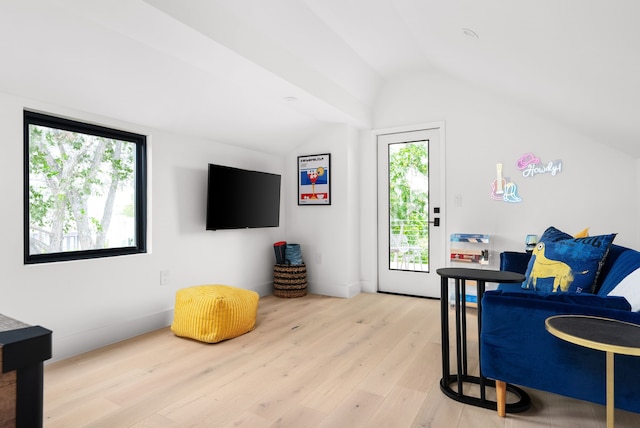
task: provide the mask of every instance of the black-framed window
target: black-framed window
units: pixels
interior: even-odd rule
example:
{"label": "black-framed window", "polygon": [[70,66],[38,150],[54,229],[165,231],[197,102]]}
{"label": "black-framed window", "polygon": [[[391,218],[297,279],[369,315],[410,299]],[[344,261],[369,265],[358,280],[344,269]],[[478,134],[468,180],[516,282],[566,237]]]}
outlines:
{"label": "black-framed window", "polygon": [[24,111],[24,263],[30,264],[142,253],[146,253],[146,136],[29,111]]}

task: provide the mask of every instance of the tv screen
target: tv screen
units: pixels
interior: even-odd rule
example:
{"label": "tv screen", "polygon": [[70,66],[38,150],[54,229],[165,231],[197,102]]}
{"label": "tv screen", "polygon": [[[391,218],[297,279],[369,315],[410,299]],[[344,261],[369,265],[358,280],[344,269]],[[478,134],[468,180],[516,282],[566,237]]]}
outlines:
{"label": "tv screen", "polygon": [[252,228],[279,227],[281,175],[247,170],[225,166],[209,164],[206,224],[206,230]]}

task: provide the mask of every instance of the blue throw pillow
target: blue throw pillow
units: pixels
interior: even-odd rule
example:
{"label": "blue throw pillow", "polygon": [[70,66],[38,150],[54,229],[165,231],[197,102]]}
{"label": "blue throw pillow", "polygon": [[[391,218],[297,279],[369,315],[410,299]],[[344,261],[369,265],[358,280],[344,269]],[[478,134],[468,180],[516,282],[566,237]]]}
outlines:
{"label": "blue throw pillow", "polygon": [[555,227],[551,226],[544,231],[538,242],[553,242],[561,240],[572,239],[575,237],[571,235],[559,230]]}
{"label": "blue throw pillow", "polygon": [[554,228],[550,228],[545,231],[534,251],[527,267],[526,278],[521,288],[545,292],[556,292],[593,293],[598,276],[603,265],[610,246],[614,239],[616,234],[574,238]]}

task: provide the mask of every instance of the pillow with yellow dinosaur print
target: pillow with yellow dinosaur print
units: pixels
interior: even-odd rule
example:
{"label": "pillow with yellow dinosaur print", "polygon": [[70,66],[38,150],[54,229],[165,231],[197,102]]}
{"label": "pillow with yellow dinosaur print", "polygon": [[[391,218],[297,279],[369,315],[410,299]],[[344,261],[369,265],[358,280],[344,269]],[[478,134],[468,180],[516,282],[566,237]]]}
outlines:
{"label": "pillow with yellow dinosaur print", "polygon": [[544,235],[534,250],[528,266],[522,288],[543,292],[558,292],[593,293],[599,273],[603,265],[610,246],[617,234],[604,235],[554,240],[544,240]]}

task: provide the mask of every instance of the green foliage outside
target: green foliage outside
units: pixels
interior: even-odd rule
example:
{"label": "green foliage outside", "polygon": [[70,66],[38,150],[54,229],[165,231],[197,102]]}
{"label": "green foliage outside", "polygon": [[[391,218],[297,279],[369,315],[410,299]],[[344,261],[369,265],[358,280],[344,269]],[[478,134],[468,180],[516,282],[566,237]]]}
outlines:
{"label": "green foliage outside", "polygon": [[405,235],[410,247],[421,249],[421,263],[428,264],[428,215],[429,211],[428,192],[429,185],[428,178],[428,141],[393,144],[389,146],[389,198],[391,235]]}
{"label": "green foliage outside", "polygon": [[[127,142],[41,126],[29,125],[29,204],[30,254],[52,253],[73,250],[84,250],[109,248],[108,232],[114,216],[114,205],[119,193],[131,194],[134,187],[135,144]],[[134,216],[129,207],[116,215]],[[75,244],[69,249],[69,240],[64,237],[73,236]],[[132,230],[131,237],[135,236]]]}

